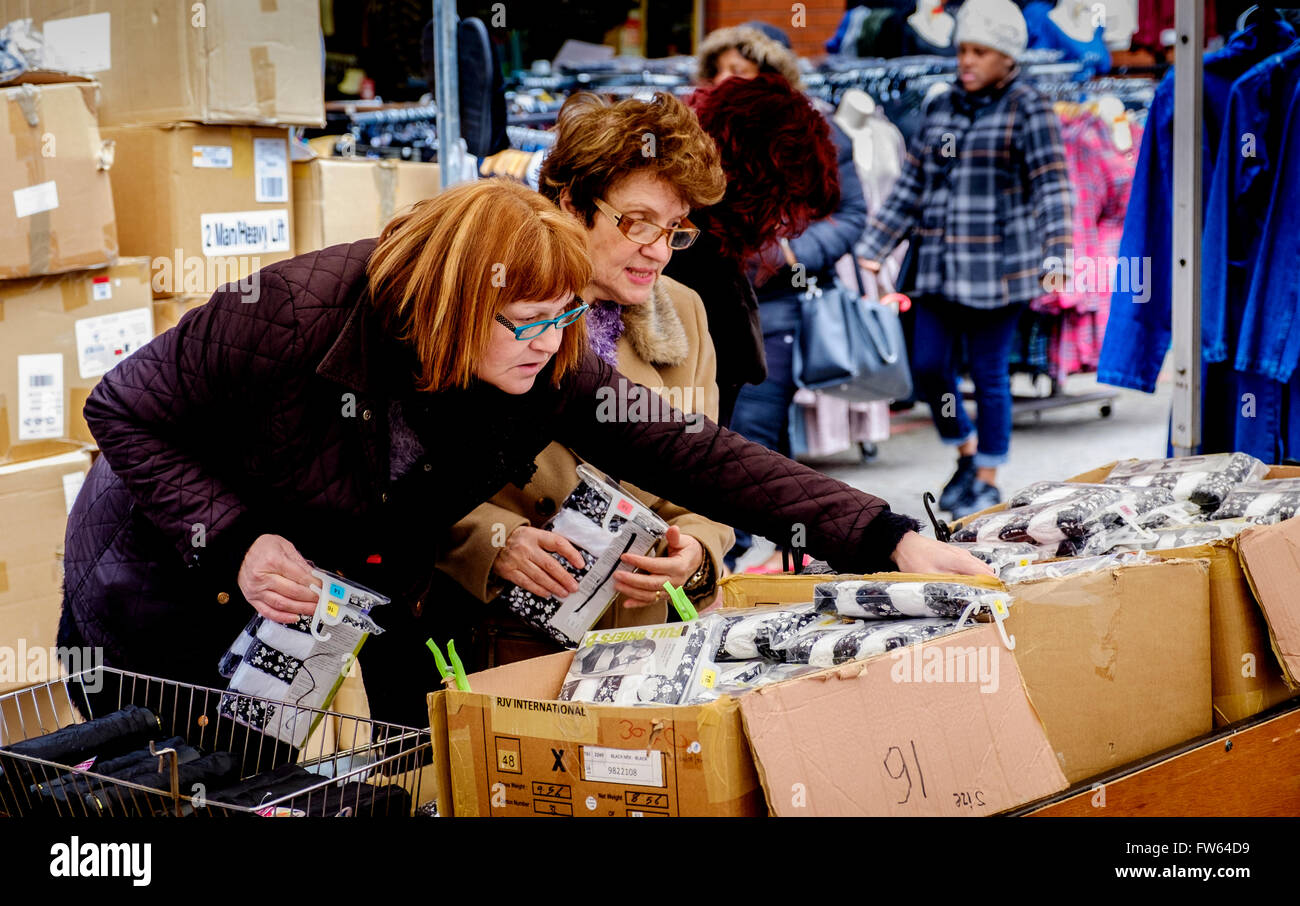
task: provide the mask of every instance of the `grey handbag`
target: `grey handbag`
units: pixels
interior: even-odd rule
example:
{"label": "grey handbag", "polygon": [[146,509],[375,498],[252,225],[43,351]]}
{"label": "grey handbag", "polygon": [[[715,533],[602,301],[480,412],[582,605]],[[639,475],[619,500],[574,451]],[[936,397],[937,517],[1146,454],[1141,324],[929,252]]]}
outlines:
{"label": "grey handbag", "polygon": [[856,295],[836,279],[828,290],[817,286],[815,278],[808,278],[808,286],[801,298],[800,338],[795,348],[794,374],[797,385],[852,402],[905,399],[912,394],[912,383],[903,330],[898,314],[893,308],[867,298],[858,263],[852,264],[858,285]]}

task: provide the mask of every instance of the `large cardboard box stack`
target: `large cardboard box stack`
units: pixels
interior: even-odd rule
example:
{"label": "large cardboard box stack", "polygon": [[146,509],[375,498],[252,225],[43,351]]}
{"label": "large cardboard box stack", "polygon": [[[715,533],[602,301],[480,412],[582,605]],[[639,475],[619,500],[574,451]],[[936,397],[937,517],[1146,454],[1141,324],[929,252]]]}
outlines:
{"label": "large cardboard box stack", "polygon": [[317,158],[293,163],[293,187],[297,251],[303,252],[377,236],[391,217],[420,200],[434,196],[440,191],[438,163],[338,158]]}
{"label": "large cardboard box stack", "polygon": [[102,124],[109,125],[180,122],[237,123],[324,126],[323,69],[318,0],[273,0],[195,3],[142,0],[0,0],[0,23],[29,18],[44,37],[47,54],[46,67],[93,76],[103,84]]}
{"label": "large cardboard box stack", "polygon": [[[0,509],[10,530],[0,533],[0,693],[58,678],[58,670],[50,651],[55,645],[61,601],[61,559],[67,515],[90,465],[90,454],[78,446],[65,444],[63,452],[41,458],[0,465]],[[5,712],[6,723],[15,717]]]}
{"label": "large cardboard box stack", "polygon": [[0,196],[6,209],[0,216],[0,271],[0,279],[20,278],[111,264],[119,251],[109,173],[113,161],[112,146],[101,138],[97,116],[99,85],[81,79],[45,84],[26,83],[0,88],[0,103],[4,107],[0,122]]}
{"label": "large cardboard box stack", "polygon": [[123,259],[110,267],[26,280],[0,281],[0,462],[41,457],[62,449],[65,441],[94,442],[81,415],[85,400],[102,375],[153,338],[152,307],[147,259]]}
{"label": "large cardboard box stack", "polygon": [[[182,294],[210,294],[224,284],[244,279],[266,265],[293,256],[293,216],[287,130],[273,128],[180,123],[164,125],[106,127],[103,133],[117,144],[113,190],[119,211],[118,228],[122,253],[150,257],[152,288],[156,298]],[[256,293],[255,281],[245,281],[246,292]]]}
{"label": "large cardboard box stack", "polygon": [[93,76],[102,84],[101,120],[105,138],[116,144],[113,192],[121,254],[150,258],[155,296],[205,294],[293,254],[293,211],[287,125],[324,126],[323,64],[317,0],[217,3],[155,3],[132,0],[0,0],[0,22],[27,17],[46,40],[46,67]]}

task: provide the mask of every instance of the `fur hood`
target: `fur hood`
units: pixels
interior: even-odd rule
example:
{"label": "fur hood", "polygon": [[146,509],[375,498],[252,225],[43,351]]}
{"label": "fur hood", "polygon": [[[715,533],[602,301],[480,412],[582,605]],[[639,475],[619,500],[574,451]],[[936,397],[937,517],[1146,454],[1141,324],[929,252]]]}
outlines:
{"label": "fur hood", "polygon": [[717,74],[717,58],[728,49],[734,49],[744,57],[757,65],[760,71],[768,71],[780,74],[797,90],[801,90],[803,86],[797,57],[791,51],[759,30],[750,26],[742,25],[716,29],[701,42],[698,53],[699,63],[697,77],[701,82],[711,82]]}
{"label": "fur hood", "polygon": [[653,285],[649,299],[644,304],[623,306],[622,311],[625,336],[642,359],[656,366],[679,366],[687,360],[689,353],[689,342],[671,294],[667,278],[660,277]]}

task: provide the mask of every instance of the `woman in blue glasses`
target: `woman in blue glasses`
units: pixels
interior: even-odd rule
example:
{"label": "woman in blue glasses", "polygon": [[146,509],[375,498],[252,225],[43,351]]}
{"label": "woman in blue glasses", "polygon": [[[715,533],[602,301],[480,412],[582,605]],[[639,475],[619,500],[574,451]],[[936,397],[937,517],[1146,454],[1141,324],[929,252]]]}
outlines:
{"label": "woman in blue glasses", "polygon": [[[691,246],[699,233],[688,218],[690,211],[717,203],[724,193],[725,179],[713,141],[705,134],[691,110],[670,94],[660,93],[649,101],[631,99],[612,104],[593,94],[575,94],[559,114],[555,142],[540,173],[540,190],[584,226],[593,276],[579,294],[587,307],[585,320],[589,345],[596,356],[634,381],[655,390],[687,415],[718,419],[716,357],[700,295],[661,273],[675,251]],[[490,601],[508,582],[541,597],[564,598],[578,589],[578,581],[554,554],[578,571],[585,565],[582,553],[564,536],[543,528],[578,483],[578,454],[562,443],[552,443],[537,459],[537,472],[525,487],[507,486],[455,526],[440,549],[439,568],[458,582],[447,594],[470,593],[479,602]],[[619,593],[601,626],[645,625],[663,622],[668,615],[665,581],[682,588],[697,602],[712,598],[723,555],[734,539],[731,529],[635,487],[631,491],[670,525],[668,535],[653,556],[624,555],[624,561],[641,572],[618,571],[613,579]],[[476,653],[488,663],[502,663],[556,649],[507,613],[492,613]],[[622,477],[618,462],[602,466],[615,477]]]}

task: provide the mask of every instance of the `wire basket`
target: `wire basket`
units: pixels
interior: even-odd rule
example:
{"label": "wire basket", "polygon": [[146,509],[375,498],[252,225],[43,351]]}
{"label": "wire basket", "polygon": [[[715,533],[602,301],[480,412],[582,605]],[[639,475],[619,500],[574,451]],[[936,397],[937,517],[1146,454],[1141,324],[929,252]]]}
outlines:
{"label": "wire basket", "polygon": [[[407,816],[421,801],[423,769],[430,761],[431,743],[428,731],[104,667],[100,667],[0,696],[0,814],[85,817],[160,816]],[[159,759],[159,771],[171,778],[166,790],[95,773],[92,767],[68,765],[3,750],[11,744],[78,724],[77,709],[89,719],[99,716],[86,692],[98,693],[105,688],[116,692],[114,711],[131,704],[149,709],[159,719],[161,739],[180,737],[186,745],[205,752],[228,751],[238,763],[239,781],[292,764],[320,775],[320,782],[251,806],[219,801],[200,787],[180,789],[177,751],[148,747]],[[217,714],[222,698],[289,710],[315,727],[326,726],[333,732],[314,732],[302,750]],[[64,796],[47,795],[56,786]],[[101,693],[99,711],[106,711]]]}

